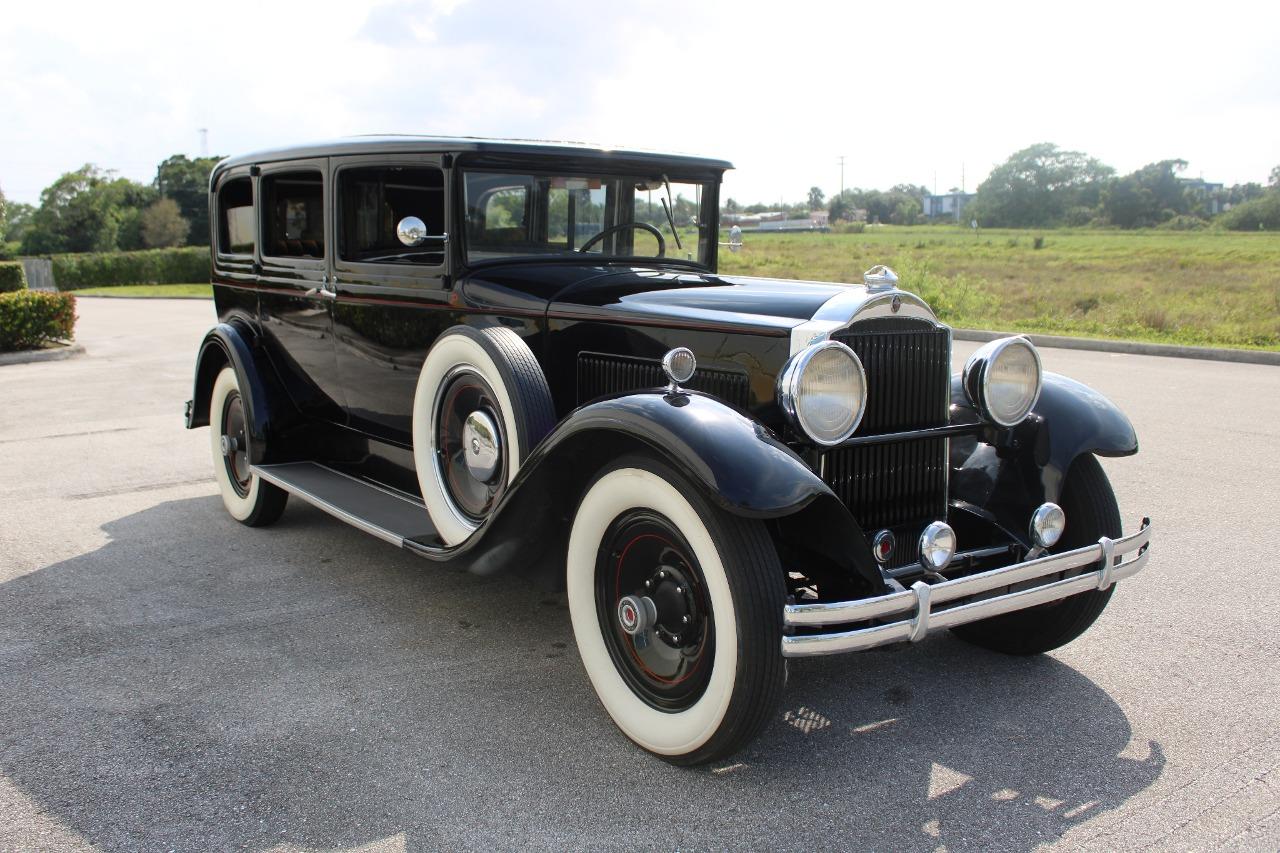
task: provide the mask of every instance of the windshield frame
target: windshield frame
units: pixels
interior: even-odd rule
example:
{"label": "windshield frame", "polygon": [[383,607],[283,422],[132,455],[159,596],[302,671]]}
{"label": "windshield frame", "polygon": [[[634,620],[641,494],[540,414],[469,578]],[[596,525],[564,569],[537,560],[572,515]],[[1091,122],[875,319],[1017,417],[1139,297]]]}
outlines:
{"label": "windshield frame", "polygon": [[[499,162],[477,158],[468,158],[465,164],[459,163],[455,171],[454,211],[459,260],[466,269],[516,263],[565,263],[654,265],[669,264],[699,271],[715,271],[717,265],[719,194],[722,171],[689,170],[687,166],[678,165],[601,162],[596,169],[576,158],[574,163],[503,159]],[[668,181],[672,184],[696,184],[701,186],[701,199],[697,216],[698,228],[692,239],[706,244],[705,258],[695,257],[703,252],[694,249],[695,259],[681,257],[668,227],[661,228],[668,252],[667,256],[582,253],[575,250],[556,252],[513,253],[489,257],[473,257],[468,217],[467,176],[476,173],[538,179],[599,179],[603,181]],[[690,235],[684,238],[686,253],[690,248]]]}

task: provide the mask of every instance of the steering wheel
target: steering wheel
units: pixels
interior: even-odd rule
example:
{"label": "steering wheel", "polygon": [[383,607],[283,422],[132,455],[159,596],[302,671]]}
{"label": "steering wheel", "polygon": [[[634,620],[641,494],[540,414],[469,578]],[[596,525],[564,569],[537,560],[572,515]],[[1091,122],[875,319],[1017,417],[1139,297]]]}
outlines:
{"label": "steering wheel", "polygon": [[665,257],[665,241],[660,231],[648,223],[640,222],[631,222],[611,226],[599,232],[586,241],[577,251],[581,253],[586,251],[591,246],[613,232],[633,228],[648,231],[655,237],[658,243],[658,257]]}

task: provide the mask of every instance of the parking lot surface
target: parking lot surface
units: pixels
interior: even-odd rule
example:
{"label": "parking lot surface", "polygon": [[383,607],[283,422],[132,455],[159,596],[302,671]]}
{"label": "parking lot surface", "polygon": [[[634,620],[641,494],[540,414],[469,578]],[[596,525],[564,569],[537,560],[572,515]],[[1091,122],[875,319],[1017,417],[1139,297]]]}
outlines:
{"label": "parking lot surface", "polygon": [[207,850],[518,848],[1022,850],[1045,845],[1071,849],[1280,849],[1280,688],[1276,522],[1280,513],[1280,368],[1061,350],[1043,350],[1045,366],[1103,390],[1132,417],[1143,447],[1137,458],[1106,460],[1128,531],[1147,513],[1157,526],[1150,566],[1120,587],[1102,618],[1083,638],[1047,656],[1017,660],[978,650],[942,633],[912,647],[792,662],[783,710],[750,749],[716,767],[679,770],[645,754],[618,733],[599,706],[575,653],[564,597],[513,575],[481,578],[410,556],[294,500],[273,529],[244,529],[225,513],[210,475],[208,431],[181,428],[196,345],[214,319],[210,302],[82,299],[79,335],[88,355],[65,361],[0,368],[0,849]]}

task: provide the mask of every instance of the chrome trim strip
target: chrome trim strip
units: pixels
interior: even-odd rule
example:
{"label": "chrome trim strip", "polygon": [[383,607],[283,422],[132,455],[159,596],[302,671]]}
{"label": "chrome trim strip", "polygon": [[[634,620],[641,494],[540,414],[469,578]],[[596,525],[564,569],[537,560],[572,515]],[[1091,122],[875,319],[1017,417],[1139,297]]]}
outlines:
{"label": "chrome trim strip", "polygon": [[[371,523],[340,508],[287,480],[276,476],[268,470],[257,466],[251,466],[252,473],[307,502],[330,515],[382,540],[404,548],[404,537]],[[403,500],[400,496],[383,489],[385,493]],[[344,472],[333,471],[339,474]]]}
{"label": "chrome trim strip", "polygon": [[[1140,571],[1147,564],[1152,530],[1150,520],[1145,518],[1138,532],[1115,540],[1103,537],[1097,544],[932,585],[919,580],[910,589],[855,601],[785,605],[784,624],[795,628],[868,621],[906,615],[889,623],[831,633],[782,637],[782,652],[785,657],[820,655],[866,649],[904,640],[919,641],[931,630],[946,628],[1053,601],[1092,589],[1103,589]],[[1068,570],[1096,564],[1097,568],[1063,580],[1053,580],[1033,587],[936,611],[940,605],[1021,583],[1043,580]],[[1135,554],[1129,562],[1116,562],[1127,554]]]}
{"label": "chrome trim strip", "polygon": [[942,426],[925,428],[894,433],[883,433],[874,435],[854,436],[828,449],[835,449],[874,444],[899,442],[920,439],[949,437],[959,435],[979,434],[984,425],[980,423],[958,423]]}

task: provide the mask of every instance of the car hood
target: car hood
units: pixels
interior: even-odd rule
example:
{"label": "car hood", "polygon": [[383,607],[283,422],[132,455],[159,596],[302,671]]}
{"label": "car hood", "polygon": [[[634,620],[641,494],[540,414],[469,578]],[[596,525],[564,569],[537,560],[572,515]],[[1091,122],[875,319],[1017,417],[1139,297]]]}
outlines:
{"label": "car hood", "polygon": [[528,309],[537,304],[545,305],[549,316],[627,322],[697,323],[781,333],[811,319],[824,304],[839,294],[863,290],[862,286],[805,281],[724,275],[635,266],[607,265],[556,266],[531,264],[510,266],[476,275],[468,283],[468,297],[498,306],[521,300]]}

